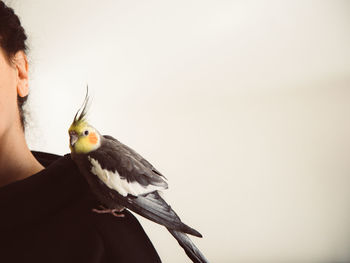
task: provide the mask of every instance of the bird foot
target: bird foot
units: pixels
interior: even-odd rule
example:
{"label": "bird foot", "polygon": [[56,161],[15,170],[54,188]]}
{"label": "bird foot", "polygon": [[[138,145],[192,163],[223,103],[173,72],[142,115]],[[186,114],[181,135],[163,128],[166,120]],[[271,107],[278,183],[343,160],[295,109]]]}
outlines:
{"label": "bird foot", "polygon": [[120,214],[124,209],[125,208],[117,209],[108,209],[103,206],[104,205],[99,205],[100,208],[102,208],[102,210],[96,209],[92,209],[93,212],[102,214],[103,213],[109,213],[116,217],[122,217],[126,216],[124,214]]}

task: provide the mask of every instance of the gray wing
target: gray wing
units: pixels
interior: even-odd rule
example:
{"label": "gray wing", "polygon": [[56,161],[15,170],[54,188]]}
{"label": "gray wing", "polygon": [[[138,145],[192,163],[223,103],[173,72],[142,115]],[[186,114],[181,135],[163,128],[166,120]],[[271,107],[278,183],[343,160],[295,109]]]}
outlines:
{"label": "gray wing", "polygon": [[126,145],[122,143],[113,137],[109,135],[103,135],[104,138],[115,142],[121,146],[124,150],[130,154],[131,154],[140,162],[146,167],[150,169],[155,173],[161,176],[166,179],[166,177],[162,174],[149,162],[134,150]]}
{"label": "gray wing", "polygon": [[164,176],[159,173],[150,163],[132,149],[110,136],[103,136],[102,145],[98,150],[94,151],[89,154],[89,159],[92,166],[92,173],[98,176],[100,180],[104,182],[108,187],[115,190],[120,194],[124,196],[128,195],[128,194],[136,196],[146,194],[154,191],[167,189],[168,185]]}

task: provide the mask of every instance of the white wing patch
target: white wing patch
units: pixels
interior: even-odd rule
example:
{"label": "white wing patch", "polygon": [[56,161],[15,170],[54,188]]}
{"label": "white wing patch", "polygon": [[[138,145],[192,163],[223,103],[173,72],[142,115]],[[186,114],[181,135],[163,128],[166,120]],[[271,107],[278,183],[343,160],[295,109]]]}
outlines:
{"label": "white wing patch", "polygon": [[94,174],[111,189],[116,190],[120,194],[125,197],[129,194],[136,196],[152,192],[158,190],[163,190],[166,188],[159,186],[151,185],[143,186],[137,182],[127,182],[127,180],[120,177],[119,173],[117,171],[113,172],[106,169],[103,169],[97,160],[88,156],[88,158],[92,165],[91,172]]}

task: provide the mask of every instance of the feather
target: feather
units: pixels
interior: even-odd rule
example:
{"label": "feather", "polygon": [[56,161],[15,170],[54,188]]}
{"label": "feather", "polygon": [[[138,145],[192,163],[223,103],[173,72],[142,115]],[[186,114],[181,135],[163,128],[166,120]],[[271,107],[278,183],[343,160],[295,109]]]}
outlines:
{"label": "feather", "polygon": [[195,263],[209,263],[209,262],[201,252],[195,245],[187,235],[181,232],[171,229],[168,228],[168,230],[178,242],[180,246],[184,249],[188,257]]}
{"label": "feather", "polygon": [[159,173],[151,164],[130,148],[126,148],[124,144],[121,143],[117,140],[110,136],[106,138],[104,136],[99,150],[88,153],[88,157],[92,165],[93,173],[101,178],[99,179],[105,178],[107,173],[110,177],[110,180],[104,182],[111,188],[117,191],[122,195],[131,194],[135,196],[142,195],[158,190],[163,190],[168,188],[167,182],[164,176]]}
{"label": "feather", "polygon": [[[87,84],[86,91],[86,95],[83,103],[81,107],[79,108],[74,117],[73,123],[76,125],[81,122],[84,121],[85,121],[89,105],[89,97],[88,86]],[[79,111],[81,113],[78,115]]]}
{"label": "feather", "polygon": [[126,145],[121,143],[116,139],[113,137],[109,135],[104,135],[103,137],[108,140],[118,143],[130,154],[131,154],[138,160],[146,167],[150,168],[154,173],[156,173],[166,179],[166,177],[162,174],[149,162],[134,150]]}
{"label": "feather", "polygon": [[203,236],[196,230],[188,226],[181,221],[179,217],[171,207],[171,206],[167,204],[165,200],[161,197],[157,191],[156,191],[143,196],[139,196],[135,198],[129,198],[128,203],[131,210],[155,222],[163,225],[168,228],[187,233],[199,237]]}
{"label": "feather", "polygon": [[110,188],[117,191],[120,195],[125,196],[129,194],[135,196],[146,194],[158,190],[163,190],[165,186],[150,184],[140,184],[137,180],[133,181],[128,181],[127,178],[120,176],[117,170],[113,171],[109,171],[108,169],[103,169],[97,160],[89,156],[88,155],[88,159],[91,163],[91,172],[94,174],[104,183]]}

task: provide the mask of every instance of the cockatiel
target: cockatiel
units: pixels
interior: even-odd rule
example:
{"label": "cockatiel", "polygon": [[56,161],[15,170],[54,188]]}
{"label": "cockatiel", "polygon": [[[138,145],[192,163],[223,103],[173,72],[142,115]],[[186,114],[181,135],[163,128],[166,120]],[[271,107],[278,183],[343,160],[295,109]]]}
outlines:
{"label": "cockatiel", "polygon": [[110,213],[116,216],[123,216],[122,211],[126,208],[146,218],[166,227],[182,247],[193,262],[203,263],[208,261],[186,234],[202,237],[199,232],[183,223],[178,216],[160,195],[158,191],[160,191],[168,188],[167,180],[162,174],[145,159],[135,151],[111,136],[106,135],[102,135],[92,126],[86,121],[87,106],[89,98],[87,91],[83,105],[77,112],[71,125],[68,131],[70,139],[69,147],[71,151],[71,156],[77,165],[80,171],[87,181],[93,193],[101,204],[102,210],[93,209],[94,212],[101,213]]}

